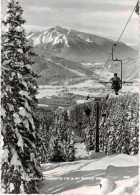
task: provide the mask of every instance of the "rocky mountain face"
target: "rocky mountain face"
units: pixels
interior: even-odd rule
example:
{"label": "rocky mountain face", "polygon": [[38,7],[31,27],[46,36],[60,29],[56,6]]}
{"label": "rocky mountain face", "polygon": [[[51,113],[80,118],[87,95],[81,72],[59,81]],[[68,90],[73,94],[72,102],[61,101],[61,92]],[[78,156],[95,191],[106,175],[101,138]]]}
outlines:
{"label": "rocky mountain face", "polygon": [[[112,40],[95,35],[64,28],[57,26],[42,32],[32,32],[27,35],[29,42],[34,48],[35,52],[40,55],[36,57],[35,61],[34,70],[41,76],[38,80],[39,84],[63,84],[67,81],[71,79],[75,82],[79,82],[90,78],[94,80],[97,76],[95,69],[99,69],[103,67],[97,64],[103,63],[104,65],[112,49],[112,46],[115,42]],[[123,43],[119,43],[117,47],[114,52],[114,57],[116,58],[123,59],[126,63],[127,59],[134,58],[138,56],[138,51],[128,46]],[[125,68],[127,71],[129,65],[133,70],[133,64],[129,64],[125,63]],[[112,64],[111,58],[108,64]],[[91,64],[91,66],[88,65]]]}
{"label": "rocky mountain face", "polygon": [[[28,35],[28,39],[31,44],[38,50],[38,52],[42,53],[46,52],[55,56],[61,57],[66,59],[69,60],[79,62],[90,62],[105,61],[111,51],[114,41],[109,39],[105,38],[99,36],[86,33],[73,30],[70,29],[70,30],[57,26],[56,27],[50,28],[48,30],[41,32],[35,32],[37,33],[32,32]],[[132,48],[129,47],[123,43],[119,43],[115,51],[115,57],[118,57],[122,59],[124,58],[133,56],[137,55],[137,51]]]}

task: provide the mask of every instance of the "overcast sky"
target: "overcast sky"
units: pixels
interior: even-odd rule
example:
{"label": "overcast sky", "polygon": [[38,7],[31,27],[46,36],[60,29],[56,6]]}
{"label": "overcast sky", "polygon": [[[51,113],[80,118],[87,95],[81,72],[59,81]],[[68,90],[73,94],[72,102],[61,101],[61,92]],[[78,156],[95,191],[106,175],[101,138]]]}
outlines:
{"label": "overcast sky", "polygon": [[[136,4],[137,0],[19,0],[24,12],[23,16],[26,21],[25,29],[29,32],[30,31],[41,31],[54,26],[58,25],[64,27],[86,32],[99,35],[117,40],[129,17]],[[123,42],[127,43],[131,43],[138,44],[138,30],[139,26],[138,17],[136,13],[134,13],[121,40]],[[2,0],[2,12],[4,16],[5,14],[7,4],[7,0]]]}

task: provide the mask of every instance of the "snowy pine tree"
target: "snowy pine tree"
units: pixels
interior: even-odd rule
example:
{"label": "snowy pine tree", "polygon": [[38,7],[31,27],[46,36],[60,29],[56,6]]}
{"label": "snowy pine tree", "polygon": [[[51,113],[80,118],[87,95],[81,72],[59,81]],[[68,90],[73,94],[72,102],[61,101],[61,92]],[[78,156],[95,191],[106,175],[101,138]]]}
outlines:
{"label": "snowy pine tree", "polygon": [[70,122],[69,117],[67,111],[62,111],[64,112],[60,112],[60,125],[61,123],[60,130],[60,139],[62,144],[64,148],[64,151],[65,161],[74,161],[75,157],[75,150],[74,143],[75,145],[74,138],[74,134],[70,129]]}
{"label": "snowy pine tree", "polygon": [[61,140],[61,131],[60,133],[61,123],[59,114],[56,113],[55,115],[54,122],[51,126],[49,131],[50,131],[51,136],[50,137],[49,144],[48,153],[49,157],[48,157],[50,162],[64,162],[65,160],[64,150]]}
{"label": "snowy pine tree", "polygon": [[96,128],[95,124],[96,120],[95,122],[95,116],[96,110],[95,103],[91,104],[92,103],[86,103],[88,104],[84,104],[83,111],[83,116],[82,121],[83,119],[82,124],[83,124],[82,128],[83,126],[82,132],[83,140],[84,140],[86,145],[87,151],[90,151],[95,149],[95,132]]}
{"label": "snowy pine tree", "polygon": [[[139,150],[139,126],[138,128],[139,122],[139,107],[138,94],[133,93],[128,95],[123,95],[116,98],[103,99],[100,103],[99,108],[99,143],[100,151],[104,151],[108,154],[120,153],[131,154],[137,154]],[[71,117],[71,124],[75,124],[77,128],[79,121],[82,125],[81,127],[83,140],[85,143],[88,151],[90,150],[94,150],[95,146],[95,142],[96,120],[96,106],[94,102],[89,104],[79,105],[78,105],[72,110]],[[87,116],[89,108],[92,111]],[[78,123],[76,123],[76,119],[78,119]]]}
{"label": "snowy pine tree", "polygon": [[69,127],[69,121],[68,116],[66,111],[61,110],[57,110],[54,121],[53,125],[50,128],[51,137],[50,137],[48,154],[49,156],[49,161],[55,162],[59,162],[72,161],[75,159],[74,135],[73,134],[70,130]]}
{"label": "snowy pine tree", "polygon": [[74,143],[75,145],[74,136],[74,132],[71,132],[69,128],[67,128],[67,129],[64,136],[63,141],[62,139],[64,149],[65,161],[74,161],[75,157],[75,148]]}
{"label": "snowy pine tree", "polygon": [[2,88],[1,86],[2,96],[1,100],[2,106],[2,133],[4,145],[3,145],[2,168],[2,189],[4,193],[37,193],[36,185],[36,181],[42,177],[38,160],[36,153],[36,145],[35,147],[36,140],[34,120],[33,112],[37,104],[37,100],[35,96],[37,92],[37,85],[36,80],[37,76],[32,70],[32,63],[31,59],[34,54],[31,50],[31,47],[27,45],[26,35],[24,30],[22,26],[24,24],[25,20],[22,19],[22,15],[23,11],[19,4],[18,0],[8,0],[8,5],[7,14],[2,22],[6,26],[7,30],[4,36],[4,40],[2,46]]}
{"label": "snowy pine tree", "polygon": [[104,124],[102,124],[100,128],[104,133],[105,150],[104,151],[108,154],[118,153],[133,154],[137,154],[139,149],[138,147],[139,143],[138,138],[139,140],[139,136],[138,134],[139,130],[138,125],[139,118],[138,103],[138,94],[132,94],[134,95],[125,96],[121,96],[118,98],[110,99],[106,102],[107,106],[106,110],[107,116],[105,120]]}
{"label": "snowy pine tree", "polygon": [[74,161],[75,159],[75,154],[76,152],[75,147],[74,134],[73,130],[71,133],[70,130],[68,130],[69,143],[67,144],[68,148],[67,160],[65,161]]}
{"label": "snowy pine tree", "polygon": [[39,159],[41,163],[45,163],[48,162],[49,157],[48,159],[49,154],[48,150],[49,146],[49,143],[51,135],[50,129],[51,130],[50,126],[51,126],[54,120],[54,116],[55,116],[53,111],[52,110],[52,109],[45,107],[37,107],[36,111],[35,112],[36,123],[35,125],[38,139],[37,144],[37,151],[39,158]]}

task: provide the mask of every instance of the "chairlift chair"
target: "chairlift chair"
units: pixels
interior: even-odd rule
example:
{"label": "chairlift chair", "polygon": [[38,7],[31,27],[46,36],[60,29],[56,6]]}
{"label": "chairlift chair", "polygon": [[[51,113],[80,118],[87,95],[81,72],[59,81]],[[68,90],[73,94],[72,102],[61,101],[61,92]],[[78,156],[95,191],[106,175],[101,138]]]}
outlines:
{"label": "chairlift chair", "polygon": [[[120,70],[121,73],[121,82],[118,82],[117,84],[117,81],[115,85],[115,82],[113,87],[110,88],[114,89],[116,95],[118,95],[119,90],[122,88],[122,85],[127,83],[131,84],[134,82],[128,81],[122,81],[123,79],[122,74],[122,60],[119,60],[117,57],[115,60],[113,54],[114,48],[117,44],[114,44],[112,48],[112,60],[115,61],[120,62],[121,64],[121,72]],[[100,81],[99,83],[107,84],[108,83],[113,84],[111,81],[105,82],[107,81]]]}

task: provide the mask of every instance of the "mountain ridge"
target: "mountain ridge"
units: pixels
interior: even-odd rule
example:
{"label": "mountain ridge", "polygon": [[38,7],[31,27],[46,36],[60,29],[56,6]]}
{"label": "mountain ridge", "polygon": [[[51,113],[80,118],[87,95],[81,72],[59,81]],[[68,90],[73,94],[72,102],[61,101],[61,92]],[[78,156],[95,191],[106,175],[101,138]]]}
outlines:
{"label": "mountain ridge", "polygon": [[[104,61],[107,59],[107,55],[111,52],[112,46],[115,42],[113,40],[96,35],[86,33],[70,29],[63,28],[59,26],[55,26],[57,27],[53,27],[41,32],[35,32],[30,33],[27,37],[29,41],[38,51],[40,53],[46,52],[51,54],[55,56],[62,57],[68,60],[74,61],[82,63],[83,62],[89,62]],[[121,42],[119,42],[117,47],[115,51],[115,56],[122,59],[126,57],[136,56],[138,52],[134,49]]]}
{"label": "mountain ridge", "polygon": [[[64,28],[57,26],[58,27],[53,27],[41,32],[30,32],[27,36],[30,43],[34,48],[34,52],[38,54],[34,61],[35,61],[34,68],[35,72],[41,76],[38,80],[38,84],[43,85],[48,84],[59,85],[67,83],[76,83],[82,82],[88,79],[94,80],[98,80],[98,74],[105,64],[110,54],[111,54],[112,46],[115,42],[113,40],[105,38],[99,36]],[[135,56],[138,56],[138,52],[125,44],[120,42],[114,52],[114,58],[123,59],[123,76],[125,72],[125,76],[129,75],[131,72],[138,64],[137,60],[131,60],[131,58],[135,58]],[[111,72],[117,71],[120,75],[120,65],[115,64],[110,58],[104,72]],[[129,61],[129,63],[126,62]]]}

